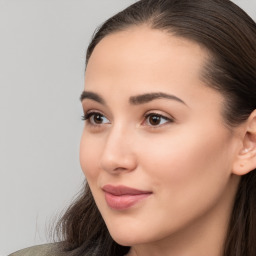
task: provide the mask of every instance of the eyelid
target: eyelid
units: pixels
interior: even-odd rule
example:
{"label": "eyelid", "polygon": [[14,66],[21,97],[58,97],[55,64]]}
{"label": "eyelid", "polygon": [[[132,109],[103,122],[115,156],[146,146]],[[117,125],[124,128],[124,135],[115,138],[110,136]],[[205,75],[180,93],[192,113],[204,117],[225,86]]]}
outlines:
{"label": "eyelid", "polygon": [[91,110],[84,112],[84,115],[82,116],[82,120],[88,120],[86,119],[90,118],[91,115],[95,114],[99,114],[103,115],[100,111]]}
{"label": "eyelid", "polygon": [[83,118],[87,118],[91,115],[95,114],[99,114],[105,117],[107,116],[100,111],[95,109],[90,109],[88,110],[84,110],[84,113]]}
{"label": "eyelid", "polygon": [[168,120],[175,121],[175,119],[172,115],[165,113],[161,112],[163,111],[157,110],[149,110],[151,111],[147,111],[144,115],[144,117],[146,117],[153,114],[160,116]]}

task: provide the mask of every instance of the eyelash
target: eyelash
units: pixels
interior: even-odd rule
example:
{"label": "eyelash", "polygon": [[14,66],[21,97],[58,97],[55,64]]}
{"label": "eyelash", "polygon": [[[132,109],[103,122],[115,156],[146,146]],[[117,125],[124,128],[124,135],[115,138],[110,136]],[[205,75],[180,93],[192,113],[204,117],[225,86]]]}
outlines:
{"label": "eyelash", "polygon": [[[152,112],[144,115],[144,119],[142,123],[143,125],[145,122],[149,122],[148,119],[149,118],[154,116],[155,117],[165,120],[164,124],[150,125],[151,124],[146,125],[154,129],[160,127],[166,123],[173,123],[175,119],[167,117],[158,113]],[[105,124],[104,123],[96,124],[91,122],[90,119],[92,117],[95,115],[99,115],[101,117],[105,118],[105,117],[102,113],[94,111],[95,112],[89,112],[82,116],[82,120],[87,122],[86,123],[89,125],[96,128],[101,126]]]}

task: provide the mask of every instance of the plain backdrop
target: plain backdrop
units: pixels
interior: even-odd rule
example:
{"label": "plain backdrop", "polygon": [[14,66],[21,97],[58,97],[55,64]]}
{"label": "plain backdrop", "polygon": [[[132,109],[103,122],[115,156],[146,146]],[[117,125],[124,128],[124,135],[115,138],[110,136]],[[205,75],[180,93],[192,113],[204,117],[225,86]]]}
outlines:
{"label": "plain backdrop", "polygon": [[[49,242],[49,228],[64,208],[68,206],[72,198],[80,189],[84,180],[79,163],[79,142],[83,124],[81,120],[82,110],[79,100],[79,96],[83,89],[85,50],[96,27],[113,14],[136,1],[130,0],[0,0],[0,203],[0,256],[4,256],[19,249],[37,244]],[[256,20],[256,0],[238,0],[233,1],[245,9]]]}

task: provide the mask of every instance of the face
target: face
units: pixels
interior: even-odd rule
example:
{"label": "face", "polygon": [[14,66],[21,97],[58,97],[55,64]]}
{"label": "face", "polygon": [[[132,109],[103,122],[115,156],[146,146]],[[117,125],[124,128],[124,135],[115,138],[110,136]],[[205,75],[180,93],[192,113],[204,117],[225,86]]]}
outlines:
{"label": "face", "polygon": [[144,27],[136,27],[107,36],[97,45],[88,63],[85,78],[85,90],[82,102],[86,120],[81,141],[80,156],[81,167],[87,179],[97,205],[113,238],[122,245],[132,245],[150,243],[166,239],[186,230],[197,223],[204,223],[208,225],[229,215],[235,189],[231,176],[232,166],[236,144],[234,133],[227,129],[221,114],[224,100],[221,94],[205,85],[201,78],[204,65],[208,58],[207,52],[198,45],[187,40]]}

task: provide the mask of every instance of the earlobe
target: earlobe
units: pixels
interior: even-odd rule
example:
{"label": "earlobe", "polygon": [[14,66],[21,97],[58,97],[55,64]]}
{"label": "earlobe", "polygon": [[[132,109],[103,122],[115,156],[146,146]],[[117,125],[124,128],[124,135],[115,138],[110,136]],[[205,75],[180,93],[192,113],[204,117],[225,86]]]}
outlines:
{"label": "earlobe", "polygon": [[256,110],[254,110],[251,114],[247,121],[245,123],[245,131],[243,136],[242,147],[238,153],[238,154],[233,166],[233,173],[240,176],[246,174],[255,169],[256,169]]}

